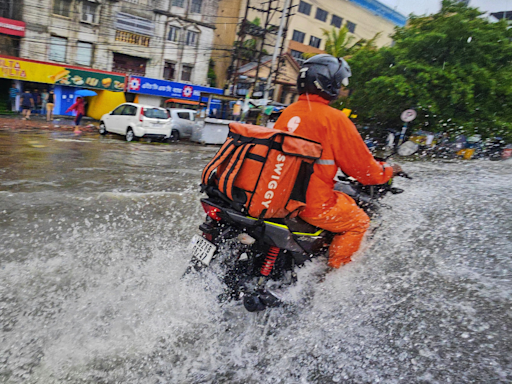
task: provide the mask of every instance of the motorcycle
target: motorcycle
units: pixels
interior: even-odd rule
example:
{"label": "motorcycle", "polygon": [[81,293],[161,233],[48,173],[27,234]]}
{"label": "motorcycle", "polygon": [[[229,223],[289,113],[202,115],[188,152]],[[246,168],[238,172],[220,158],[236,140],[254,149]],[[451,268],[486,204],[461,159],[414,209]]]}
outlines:
{"label": "motorcycle", "polygon": [[[278,292],[297,283],[297,268],[314,259],[325,255],[335,234],[309,224],[298,217],[281,219],[259,219],[248,216],[232,207],[221,194],[210,193],[207,198],[200,199],[207,218],[200,226],[202,236],[195,235],[192,241],[193,247],[193,255],[185,275],[194,271],[213,270],[225,287],[225,293],[221,296],[221,300],[242,300],[245,308],[250,312],[261,311],[268,307],[276,307],[283,304],[282,296]],[[392,180],[382,185],[363,185],[350,177],[340,177],[334,188],[352,197],[358,205],[371,217],[375,217],[383,205],[380,201],[387,193],[398,194],[404,190],[392,186]],[[402,172],[399,176],[411,178]]]}

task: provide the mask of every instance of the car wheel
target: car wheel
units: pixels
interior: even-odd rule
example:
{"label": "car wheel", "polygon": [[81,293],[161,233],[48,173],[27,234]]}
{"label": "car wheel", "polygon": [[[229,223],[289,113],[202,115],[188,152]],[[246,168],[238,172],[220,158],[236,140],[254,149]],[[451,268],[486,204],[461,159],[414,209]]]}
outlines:
{"label": "car wheel", "polygon": [[171,133],[168,140],[171,141],[179,141],[180,137],[179,131],[174,129],[171,132]]}
{"label": "car wheel", "polygon": [[105,125],[104,122],[101,122],[99,126],[99,133],[102,135],[106,135],[108,133]]}
{"label": "car wheel", "polygon": [[135,138],[134,132],[133,132],[132,128],[128,128],[126,133],[126,137],[125,137],[127,142],[130,142],[134,140]]}

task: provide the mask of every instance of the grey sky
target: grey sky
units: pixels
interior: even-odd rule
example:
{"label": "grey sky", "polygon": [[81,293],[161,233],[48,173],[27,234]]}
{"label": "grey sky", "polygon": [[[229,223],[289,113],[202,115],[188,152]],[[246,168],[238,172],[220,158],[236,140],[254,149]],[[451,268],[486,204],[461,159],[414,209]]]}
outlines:
{"label": "grey sky", "polygon": [[[411,13],[418,15],[436,13],[440,8],[441,0],[379,0],[380,2],[385,4],[396,10],[406,16],[407,16]],[[469,5],[472,7],[480,8],[481,11],[489,12],[512,11],[512,0],[470,0]]]}

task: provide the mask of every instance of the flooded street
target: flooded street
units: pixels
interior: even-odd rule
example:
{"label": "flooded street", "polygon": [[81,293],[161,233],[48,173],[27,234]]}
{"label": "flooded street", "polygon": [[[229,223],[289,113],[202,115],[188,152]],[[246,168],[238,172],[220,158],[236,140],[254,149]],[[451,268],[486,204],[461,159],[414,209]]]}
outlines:
{"label": "flooded street", "polygon": [[298,289],[314,290],[310,301],[257,314],[247,313],[239,303],[218,304],[215,288],[207,289],[199,281],[180,279],[190,256],[187,246],[203,217],[198,188],[201,170],[218,148],[188,144],[128,143],[114,136],[85,135],[77,137],[64,133],[17,133],[0,130],[0,356],[0,383],[457,383],[511,383],[512,379],[512,162],[491,161],[405,162],[402,167],[415,179],[395,181],[406,192],[385,199],[393,209],[384,211],[382,226],[349,265],[328,275],[323,283],[308,286],[308,267],[300,271]]}

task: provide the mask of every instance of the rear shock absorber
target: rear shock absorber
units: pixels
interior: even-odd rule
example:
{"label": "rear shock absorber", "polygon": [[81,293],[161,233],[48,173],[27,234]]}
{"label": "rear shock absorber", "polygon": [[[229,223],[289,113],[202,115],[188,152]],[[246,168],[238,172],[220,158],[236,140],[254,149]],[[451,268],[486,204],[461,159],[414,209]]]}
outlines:
{"label": "rear shock absorber", "polygon": [[271,272],[276,261],[278,255],[280,251],[280,247],[270,246],[267,255],[263,264],[261,268],[260,273],[264,276],[268,276]]}

